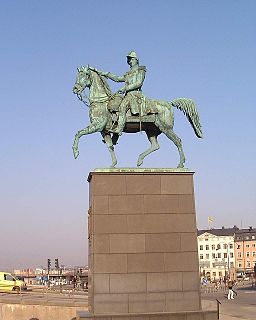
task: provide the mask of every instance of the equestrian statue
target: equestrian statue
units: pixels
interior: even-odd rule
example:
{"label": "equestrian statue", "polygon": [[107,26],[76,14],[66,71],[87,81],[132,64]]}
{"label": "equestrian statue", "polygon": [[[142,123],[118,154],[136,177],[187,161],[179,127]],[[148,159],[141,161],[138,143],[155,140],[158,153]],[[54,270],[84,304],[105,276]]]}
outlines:
{"label": "equestrian statue", "polygon": [[[75,83],[73,89],[74,94],[89,107],[89,115],[91,124],[85,128],[80,130],[76,133],[73,145],[74,158],[79,156],[78,145],[80,137],[91,133],[100,132],[107,146],[111,156],[112,162],[111,167],[115,167],[117,163],[114,147],[123,132],[130,133],[136,133],[141,131],[145,131],[151,145],[147,150],[140,154],[137,162],[137,166],[141,166],[145,157],[160,148],[157,138],[159,134],[164,133],[176,146],[178,150],[180,159],[177,168],[184,168],[185,156],[182,147],[181,139],[173,132],[174,120],[174,116],[173,107],[181,110],[186,116],[198,138],[202,138],[202,133],[199,115],[195,104],[193,100],[185,98],[178,98],[171,101],[148,99],[142,92],[142,86],[145,78],[146,70],[146,66],[140,66],[136,51],[131,51],[127,56],[127,62],[131,69],[122,76],[118,76],[108,72],[104,72],[90,66],[83,66],[79,68]],[[124,82],[124,86],[113,94],[106,79],[110,79],[116,82]],[[84,93],[85,88],[90,89],[88,98]]]}

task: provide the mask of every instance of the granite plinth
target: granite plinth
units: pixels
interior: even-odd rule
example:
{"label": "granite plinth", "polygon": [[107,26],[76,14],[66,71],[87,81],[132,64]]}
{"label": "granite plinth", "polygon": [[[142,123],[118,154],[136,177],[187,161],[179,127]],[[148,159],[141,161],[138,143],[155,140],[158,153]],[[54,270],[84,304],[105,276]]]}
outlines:
{"label": "granite plinth", "polygon": [[[108,319],[119,315],[136,319],[144,314],[151,319],[158,317],[170,320],[174,314],[180,314],[178,319],[217,319],[215,318],[206,318],[201,308],[201,301],[199,281],[199,270],[197,248],[197,236],[193,181],[193,173],[186,169],[146,169],[123,168],[119,169],[98,169],[90,173],[88,180],[90,184],[89,235],[89,291],[88,302],[89,318],[102,317]],[[191,317],[196,314],[200,314],[200,318]]]}
{"label": "granite plinth", "polygon": [[187,312],[162,313],[150,313],[144,314],[140,313],[136,314],[123,314],[101,315],[93,315],[85,311],[77,312],[76,320],[112,320],[217,320],[217,314],[215,310],[209,310],[207,311],[203,310],[199,310],[201,311]]}

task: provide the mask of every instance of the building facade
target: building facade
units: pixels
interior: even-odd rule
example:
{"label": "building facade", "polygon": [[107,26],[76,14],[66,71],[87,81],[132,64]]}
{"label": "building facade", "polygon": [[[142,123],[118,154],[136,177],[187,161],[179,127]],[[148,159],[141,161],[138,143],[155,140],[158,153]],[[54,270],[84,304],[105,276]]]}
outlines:
{"label": "building facade", "polygon": [[199,257],[200,277],[206,277],[210,280],[224,280],[228,278],[234,279],[236,275],[235,268],[235,249],[234,236],[235,232],[234,228],[230,228],[226,229],[224,227],[220,229],[202,230],[198,230],[198,253]]}
{"label": "building facade", "polygon": [[256,266],[256,229],[249,227],[248,229],[244,229],[238,230],[235,234],[235,246],[236,252],[235,250],[236,260],[236,270],[238,275],[250,276],[253,275],[254,271],[254,266]]}
{"label": "building facade", "polygon": [[251,227],[244,229],[240,229],[235,226],[232,228],[227,228],[203,230],[198,230],[198,249],[200,272],[201,277],[206,277],[210,280],[215,280],[229,278],[235,279],[249,277],[256,277],[256,229]]}

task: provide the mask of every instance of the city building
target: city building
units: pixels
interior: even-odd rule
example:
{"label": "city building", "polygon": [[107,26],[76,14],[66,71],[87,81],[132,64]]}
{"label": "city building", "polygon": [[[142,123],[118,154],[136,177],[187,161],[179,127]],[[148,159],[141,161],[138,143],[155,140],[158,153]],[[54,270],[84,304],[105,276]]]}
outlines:
{"label": "city building", "polygon": [[235,250],[236,260],[236,270],[238,275],[246,276],[250,276],[253,275],[254,271],[254,266],[256,266],[256,229],[251,227],[247,228],[249,229],[243,229],[236,231],[235,236],[235,244],[236,252]]}
{"label": "city building", "polygon": [[75,276],[79,277],[80,280],[86,283],[88,282],[88,267],[83,266],[79,267],[66,267],[62,266],[61,268],[42,268],[30,269],[32,268],[26,269],[17,269],[12,272],[17,277],[23,280],[28,284],[32,285],[37,284],[45,284],[48,282],[48,278],[52,283],[57,283],[61,282],[70,283]]}
{"label": "city building", "polygon": [[235,226],[232,228],[227,228],[204,230],[198,230],[198,248],[200,275],[202,277],[206,277],[210,280],[223,280],[229,278],[233,279],[236,277],[235,262],[235,244],[234,240],[235,232],[239,229]]}

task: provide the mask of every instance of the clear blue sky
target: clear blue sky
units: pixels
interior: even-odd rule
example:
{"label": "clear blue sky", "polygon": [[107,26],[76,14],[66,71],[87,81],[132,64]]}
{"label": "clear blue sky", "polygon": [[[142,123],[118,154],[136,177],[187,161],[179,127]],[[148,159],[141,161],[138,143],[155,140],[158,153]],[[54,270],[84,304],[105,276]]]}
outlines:
{"label": "clear blue sky", "polygon": [[[214,227],[239,225],[256,227],[256,124],[255,76],[256,72],[256,22],[255,18],[256,2],[252,0],[220,1],[201,0],[131,1],[59,1],[55,0],[35,1],[9,1],[0,3],[0,45],[1,49],[0,70],[0,122],[0,162],[0,216],[1,220],[0,243],[0,269],[46,265],[47,258],[59,258],[62,265],[82,265],[87,263],[87,243],[88,173],[96,167],[106,167],[110,165],[110,159],[99,133],[80,139],[80,157],[74,161],[71,148],[75,132],[88,124],[88,109],[81,104],[72,92],[77,67],[88,64],[121,75],[128,69],[125,56],[131,50],[136,50],[142,63],[148,70],[144,84],[144,92],[148,97],[169,100],[179,97],[188,97],[197,101],[205,138],[201,141],[195,136],[187,120],[180,111],[175,110],[175,131],[182,139],[187,160],[186,166],[195,172],[195,186],[198,228],[207,227],[207,216],[214,216]],[[120,167],[135,166],[138,155],[149,146],[145,134],[131,135],[123,135],[116,149]],[[178,163],[178,151],[165,136],[160,136],[161,149],[144,160],[144,167],[175,167]]]}

